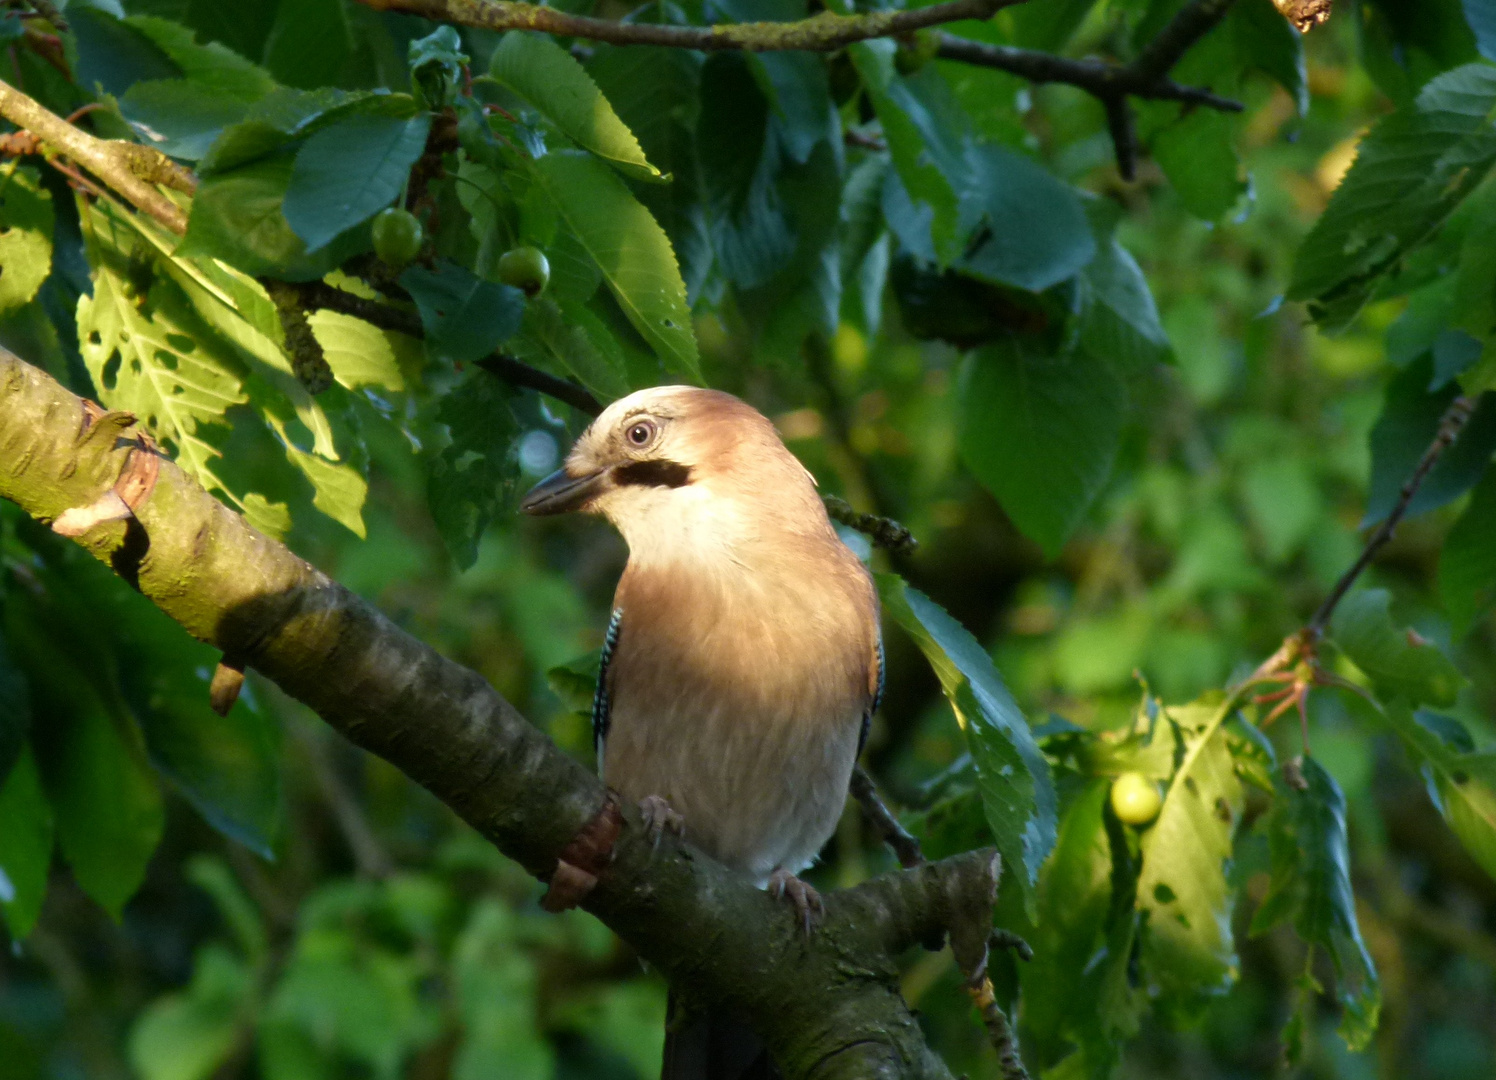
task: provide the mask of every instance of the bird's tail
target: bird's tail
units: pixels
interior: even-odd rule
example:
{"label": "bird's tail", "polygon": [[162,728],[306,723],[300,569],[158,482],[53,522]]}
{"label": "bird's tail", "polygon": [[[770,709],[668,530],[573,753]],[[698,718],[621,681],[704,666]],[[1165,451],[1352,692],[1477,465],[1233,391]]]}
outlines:
{"label": "bird's tail", "polygon": [[735,1014],[718,1010],[683,1013],[680,1001],[672,991],[669,1000],[668,1019],[661,1080],[782,1080],[782,1075],[772,1062],[763,1043],[744,1019]]}

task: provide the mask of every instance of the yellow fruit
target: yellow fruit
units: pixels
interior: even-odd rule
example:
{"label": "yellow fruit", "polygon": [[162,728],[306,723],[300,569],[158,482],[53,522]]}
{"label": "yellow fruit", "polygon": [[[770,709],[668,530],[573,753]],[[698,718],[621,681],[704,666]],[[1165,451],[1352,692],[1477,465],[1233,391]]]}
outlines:
{"label": "yellow fruit", "polygon": [[1160,811],[1162,800],[1156,783],[1136,772],[1128,772],[1117,777],[1112,786],[1110,795],[1111,805],[1119,820],[1127,824],[1140,827],[1153,821]]}

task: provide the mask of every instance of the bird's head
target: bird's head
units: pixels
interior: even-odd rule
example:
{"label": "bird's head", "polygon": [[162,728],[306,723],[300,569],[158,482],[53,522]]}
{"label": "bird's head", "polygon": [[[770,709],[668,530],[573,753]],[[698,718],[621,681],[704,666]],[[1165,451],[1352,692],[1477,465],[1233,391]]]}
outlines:
{"label": "bird's head", "polygon": [[765,515],[796,531],[826,522],[811,476],[784,446],[770,420],[731,394],[686,386],[665,386],[638,391],[609,405],[579,438],[562,468],[536,485],[521,501],[521,510],[535,516],[581,511],[602,514],[623,532],[635,554],[705,531],[720,539],[749,530],[760,533]]}

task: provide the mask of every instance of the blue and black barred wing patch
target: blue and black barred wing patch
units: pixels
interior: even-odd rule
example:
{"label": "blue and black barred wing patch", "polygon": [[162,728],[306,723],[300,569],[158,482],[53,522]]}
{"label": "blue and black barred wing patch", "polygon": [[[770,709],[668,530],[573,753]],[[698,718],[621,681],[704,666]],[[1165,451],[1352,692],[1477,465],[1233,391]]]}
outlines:
{"label": "blue and black barred wing patch", "polygon": [[880,631],[875,649],[876,679],[874,694],[871,702],[863,716],[856,755],[860,756],[869,736],[872,718],[879,708],[884,695],[885,683],[885,671],[883,639]]}
{"label": "blue and black barred wing patch", "polygon": [[592,714],[594,741],[599,773],[602,769],[603,747],[609,729],[611,702],[607,679],[610,662],[615,652],[620,635],[623,612],[622,608],[615,608],[612,613],[602,646],[598,679],[594,697]]}

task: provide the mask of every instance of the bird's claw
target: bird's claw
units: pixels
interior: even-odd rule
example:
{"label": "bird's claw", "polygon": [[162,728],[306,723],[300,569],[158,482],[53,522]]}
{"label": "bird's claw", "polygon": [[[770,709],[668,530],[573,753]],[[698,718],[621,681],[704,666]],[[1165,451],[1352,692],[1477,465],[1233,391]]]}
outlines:
{"label": "bird's claw", "polygon": [[768,890],[773,897],[782,900],[787,896],[796,908],[805,934],[809,936],[815,925],[824,915],[824,905],[820,894],[811,886],[783,868],[774,871],[769,878]]}
{"label": "bird's claw", "polygon": [[675,811],[664,797],[656,795],[649,795],[640,800],[638,806],[647,834],[650,838],[653,850],[657,850],[665,831],[669,831],[681,839],[685,837],[685,821],[682,815]]}

